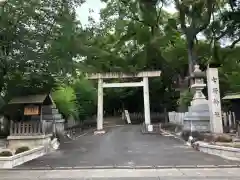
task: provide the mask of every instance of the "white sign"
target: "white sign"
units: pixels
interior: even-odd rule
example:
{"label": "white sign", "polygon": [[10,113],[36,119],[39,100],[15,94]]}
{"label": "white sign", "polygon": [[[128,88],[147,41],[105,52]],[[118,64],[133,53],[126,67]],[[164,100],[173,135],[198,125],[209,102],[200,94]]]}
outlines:
{"label": "white sign", "polygon": [[147,125],[148,132],[152,132],[153,130],[153,125]]}
{"label": "white sign", "polygon": [[130,116],[128,110],[124,110],[126,118],[128,124],[131,124]]}
{"label": "white sign", "polygon": [[223,131],[222,122],[221,103],[220,95],[219,82],[218,69],[216,68],[208,68],[207,71],[207,80],[208,92],[208,96],[210,115],[210,119],[211,131],[215,133],[222,133]]}

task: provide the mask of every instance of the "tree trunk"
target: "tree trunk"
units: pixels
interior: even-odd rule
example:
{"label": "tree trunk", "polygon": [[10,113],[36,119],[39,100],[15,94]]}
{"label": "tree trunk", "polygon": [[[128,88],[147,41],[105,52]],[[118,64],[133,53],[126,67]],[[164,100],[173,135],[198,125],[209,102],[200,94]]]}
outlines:
{"label": "tree trunk", "polygon": [[194,47],[193,43],[189,42],[188,45],[187,49],[188,53],[188,60],[189,70],[189,74],[190,76],[193,71],[193,67],[195,63]]}
{"label": "tree trunk", "polygon": [[164,107],[164,119],[165,123],[168,123],[168,114],[167,109],[168,108]]}
{"label": "tree trunk", "polygon": [[[189,73],[189,78],[190,78],[192,73],[194,70],[194,66],[196,63],[196,55],[194,49],[194,39],[191,38],[187,43],[188,43],[187,49],[188,53],[188,57]],[[194,84],[193,83],[193,79],[190,79],[190,85]]]}
{"label": "tree trunk", "polygon": [[6,74],[5,72],[1,73],[0,74],[0,92],[1,94],[4,88],[5,83],[4,78]]}

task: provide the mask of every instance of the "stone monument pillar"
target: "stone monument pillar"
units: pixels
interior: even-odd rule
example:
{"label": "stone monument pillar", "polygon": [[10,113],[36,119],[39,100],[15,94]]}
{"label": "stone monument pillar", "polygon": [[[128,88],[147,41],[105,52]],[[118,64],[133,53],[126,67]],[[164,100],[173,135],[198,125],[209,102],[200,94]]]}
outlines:
{"label": "stone monument pillar", "polygon": [[220,93],[219,82],[218,69],[216,68],[210,68],[208,65],[207,73],[207,77],[208,93],[208,97],[210,113],[211,131],[215,133],[223,133],[222,117],[221,104]]}
{"label": "stone monument pillar", "polygon": [[204,82],[205,73],[200,70],[199,65],[195,65],[193,74],[192,75],[193,80],[194,78],[194,82],[191,86],[191,90],[192,90],[194,94],[191,104],[188,108],[188,111],[184,119],[183,128],[185,130],[195,131],[204,132],[209,132],[210,130],[210,115],[208,102],[202,91],[206,86]]}

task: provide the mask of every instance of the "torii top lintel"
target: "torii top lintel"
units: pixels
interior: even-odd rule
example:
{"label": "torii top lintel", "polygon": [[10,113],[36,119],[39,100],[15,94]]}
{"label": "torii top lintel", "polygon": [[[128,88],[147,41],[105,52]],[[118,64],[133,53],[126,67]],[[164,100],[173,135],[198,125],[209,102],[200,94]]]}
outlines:
{"label": "torii top lintel", "polygon": [[159,77],[161,75],[161,71],[142,71],[144,72],[140,72],[135,74],[129,74],[113,72],[109,73],[99,73],[87,74],[86,77],[88,79],[111,79],[126,78],[143,77]]}

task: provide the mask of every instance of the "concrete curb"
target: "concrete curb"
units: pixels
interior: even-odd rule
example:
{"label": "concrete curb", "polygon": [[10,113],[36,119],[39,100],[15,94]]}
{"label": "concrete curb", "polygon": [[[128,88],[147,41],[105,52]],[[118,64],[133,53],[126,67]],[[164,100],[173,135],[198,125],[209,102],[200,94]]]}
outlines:
{"label": "concrete curb", "polygon": [[[104,128],[108,128],[121,127],[126,126],[124,125],[110,125],[108,126],[104,126]],[[126,123],[126,125],[127,125],[127,124]]]}
{"label": "concrete curb", "polygon": [[90,130],[86,132],[84,132],[84,133],[79,135],[75,137],[74,138],[66,135],[68,139],[69,140],[62,142],[64,143],[68,143],[72,141],[74,141],[81,137],[86,135],[87,134],[91,132]]}
{"label": "concrete curb", "polygon": [[198,141],[193,144],[197,147],[197,150],[204,153],[213,155],[221,157],[225,159],[236,161],[240,161],[240,149],[238,148],[228,147],[217,145],[207,143],[200,141]]}
{"label": "concrete curb", "polygon": [[[187,142],[177,135],[165,130],[161,130],[165,133],[171,135],[175,138],[179,140],[184,143],[185,143],[186,146],[192,147],[191,143],[189,142]],[[235,159],[227,156],[225,156],[214,154],[208,153],[201,151],[204,153],[214,155],[221,157],[225,159],[236,161],[240,161],[240,159],[238,158]],[[223,166],[224,167],[228,166],[232,167],[232,165],[217,165],[219,166]],[[237,165],[238,167],[240,166],[238,165]]]}
{"label": "concrete curb", "polygon": [[111,169],[120,169],[118,170],[125,169],[141,169],[145,170],[150,169],[207,169],[214,169],[219,168],[217,169],[224,168],[240,168],[240,164],[236,165],[185,165],[167,166],[85,166],[67,167],[52,167],[48,166],[48,167],[27,168],[23,168],[5,169],[0,169],[0,173],[2,171],[17,171],[36,170],[82,170],[92,170]]}
{"label": "concrete curb", "polygon": [[[76,140],[81,137],[87,135],[87,134],[95,131],[96,129],[95,127],[94,129],[90,129],[86,130],[87,131],[79,135],[74,138],[68,136],[66,137],[70,138],[68,139],[73,141]],[[68,140],[67,142],[69,142]]]}
{"label": "concrete curb", "polygon": [[79,138],[88,134],[89,132],[90,134],[90,130],[76,137],[75,140]]}
{"label": "concrete curb", "polygon": [[161,129],[162,132],[167,134],[179,140],[187,145],[187,142],[184,140],[179,136],[169,131],[168,131]]}

